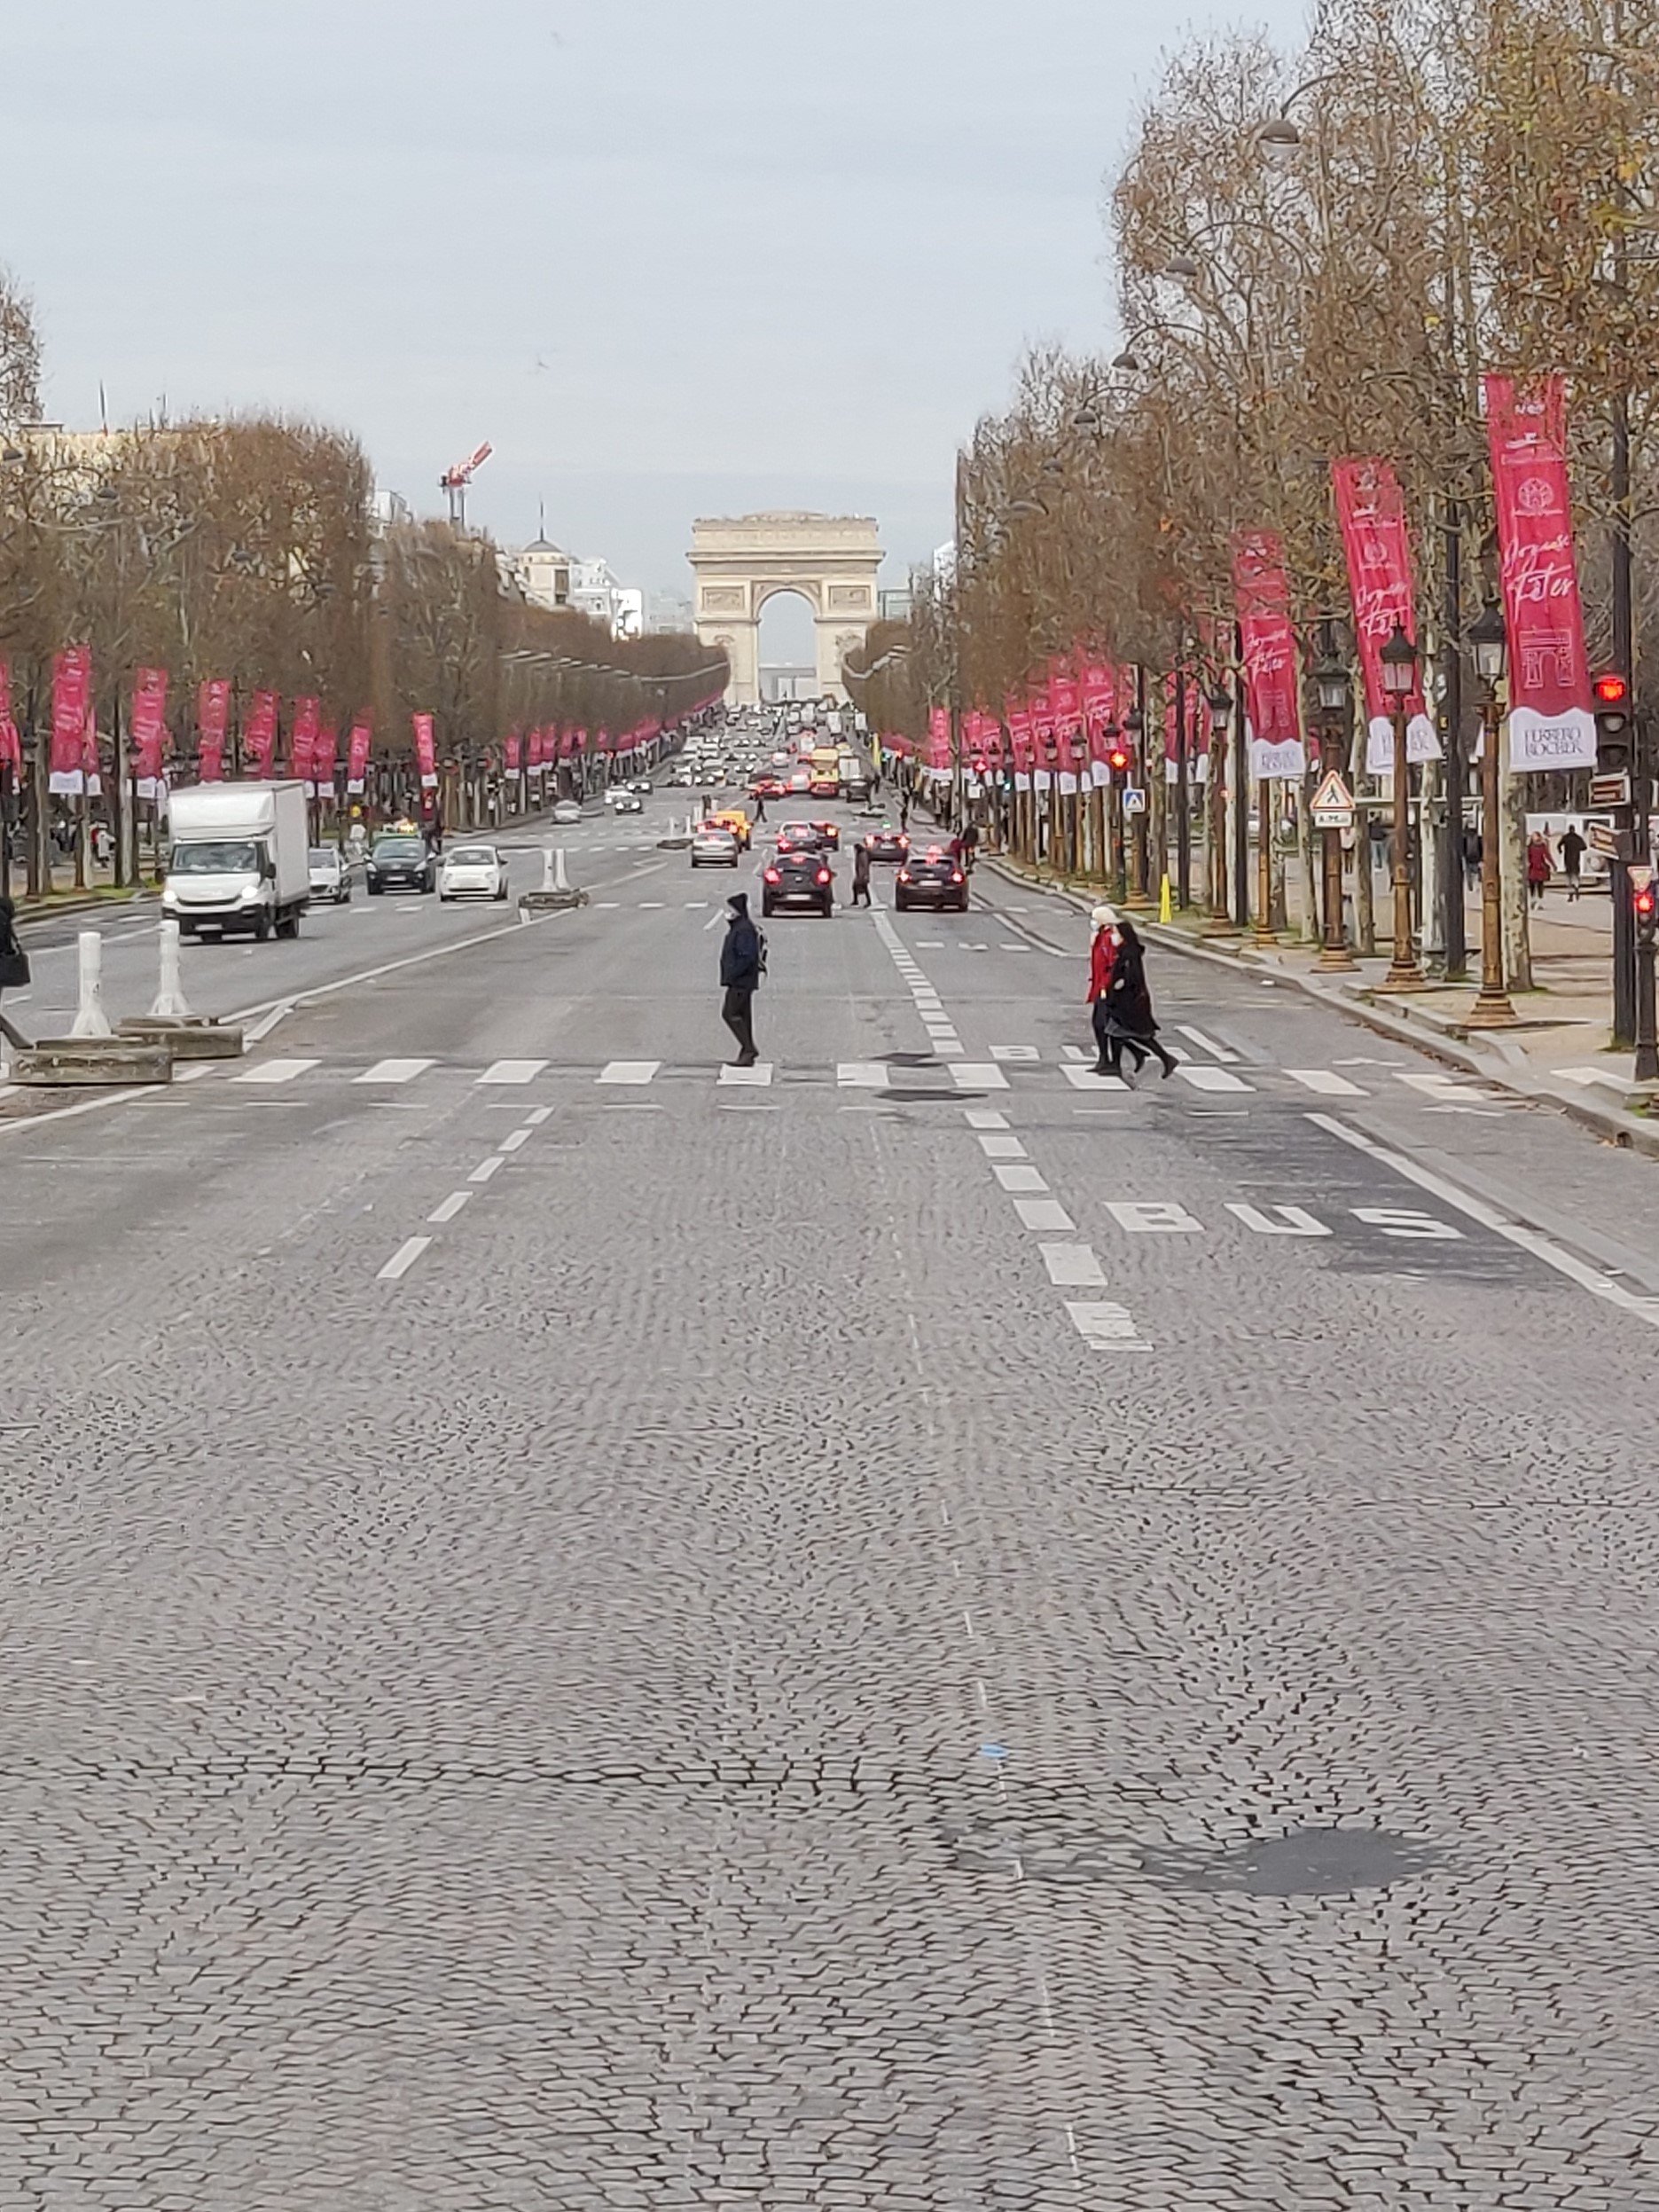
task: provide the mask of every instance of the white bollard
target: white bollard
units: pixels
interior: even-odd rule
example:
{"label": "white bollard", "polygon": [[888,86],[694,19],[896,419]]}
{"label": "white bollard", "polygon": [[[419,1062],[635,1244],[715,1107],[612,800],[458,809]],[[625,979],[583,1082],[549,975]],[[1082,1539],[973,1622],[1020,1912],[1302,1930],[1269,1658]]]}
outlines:
{"label": "white bollard", "polygon": [[160,930],[160,983],[157,995],[149,1011],[152,1018],[186,1021],[193,1019],[192,1010],[183,992],[180,954],[180,930],[177,922],[163,921]]}
{"label": "white bollard", "polygon": [[564,849],[560,847],[554,855],[555,871],[552,889],[560,892],[567,892],[571,889],[567,876]]}
{"label": "white bollard", "polygon": [[555,887],[554,875],[555,862],[553,848],[544,848],[544,879],[542,889],[544,892],[552,892]]}
{"label": "white bollard", "polygon": [[109,1038],[113,1032],[105,1012],[101,994],[101,936],[93,930],[78,933],[78,1009],[69,1034],[74,1039]]}

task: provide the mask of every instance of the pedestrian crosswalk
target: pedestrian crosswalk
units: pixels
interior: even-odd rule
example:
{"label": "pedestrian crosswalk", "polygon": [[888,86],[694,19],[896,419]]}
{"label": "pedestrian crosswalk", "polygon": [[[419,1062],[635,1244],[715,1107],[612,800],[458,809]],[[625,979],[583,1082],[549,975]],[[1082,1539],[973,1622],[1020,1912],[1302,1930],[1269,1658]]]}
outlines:
{"label": "pedestrian crosswalk", "polygon": [[340,1082],[368,1094],[407,1093],[442,1084],[518,1091],[543,1082],[606,1092],[701,1084],[718,1088],[822,1088],[849,1093],[952,1096],[1041,1093],[1181,1101],[1196,1093],[1196,1100],[1412,1100],[1432,1112],[1491,1112],[1509,1110],[1516,1102],[1473,1076],[1394,1065],[1370,1066],[1363,1082],[1334,1068],[1280,1067],[1179,1059],[1167,1085],[1150,1066],[1132,1082],[1121,1074],[1103,1073],[1074,1046],[1053,1050],[1031,1045],[991,1045],[983,1059],[967,1059],[954,1038],[951,1047],[931,1044],[925,1052],[849,1061],[763,1061],[747,1069],[708,1060],[610,1059],[599,1064],[556,1061],[550,1056],[503,1056],[481,1065],[424,1054],[383,1057],[368,1063],[318,1056],[256,1056],[234,1071],[200,1070],[201,1081],[266,1092]]}

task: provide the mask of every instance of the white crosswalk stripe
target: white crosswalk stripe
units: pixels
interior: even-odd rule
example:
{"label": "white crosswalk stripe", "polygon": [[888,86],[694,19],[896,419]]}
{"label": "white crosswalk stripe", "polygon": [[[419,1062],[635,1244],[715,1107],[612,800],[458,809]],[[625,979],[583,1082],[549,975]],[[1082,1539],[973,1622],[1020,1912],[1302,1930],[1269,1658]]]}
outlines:
{"label": "white crosswalk stripe", "polygon": [[1000,1067],[992,1063],[971,1063],[964,1062],[950,1070],[953,1081],[959,1088],[1006,1089],[1010,1087],[1007,1078]]}
{"label": "white crosswalk stripe", "polygon": [[891,1079],[889,1069],[884,1063],[850,1062],[837,1063],[837,1083],[839,1087],[866,1088],[879,1089],[887,1087]]}
{"label": "white crosswalk stripe", "polygon": [[618,1061],[608,1062],[595,1079],[599,1085],[625,1086],[641,1086],[649,1084],[653,1080],[661,1065],[660,1061]]}
{"label": "white crosswalk stripe", "polygon": [[1099,1074],[1085,1064],[1068,1062],[1060,1071],[1068,1084],[1077,1090],[1127,1092],[1129,1086],[1120,1076]]}
{"label": "white crosswalk stripe", "polygon": [[479,1085],[523,1085],[533,1081],[549,1064],[545,1059],[502,1059],[492,1063],[477,1079]]}
{"label": "white crosswalk stripe", "polygon": [[1248,1091],[1254,1087],[1226,1069],[1184,1062],[1177,1071],[1186,1081],[1197,1089],[1209,1093],[1233,1093]]}
{"label": "white crosswalk stripe", "polygon": [[1106,1281],[1104,1271],[1092,1247],[1083,1243],[1045,1243],[1038,1247],[1051,1282],[1058,1287],[1084,1288],[1104,1287]]}
{"label": "white crosswalk stripe", "polygon": [[1212,1039],[1204,1031],[1188,1024],[1177,1024],[1178,1031],[1218,1063],[1228,1064],[1237,1063],[1240,1057],[1238,1053]]}
{"label": "white crosswalk stripe", "polygon": [[1319,1070],[1287,1069],[1283,1072],[1291,1079],[1311,1091],[1326,1095],[1367,1096],[1360,1086],[1332,1071]]}
{"label": "white crosswalk stripe", "polygon": [[771,1063],[758,1062],[746,1068],[728,1063],[720,1068],[717,1079],[720,1086],[770,1086],[772,1083],[773,1067]]}
{"label": "white crosswalk stripe", "polygon": [[1113,1301],[1067,1301],[1066,1309],[1078,1334],[1093,1348],[1106,1350],[1147,1348],[1128,1308]]}
{"label": "white crosswalk stripe", "polygon": [[352,1080],[358,1085],[402,1085],[413,1080],[436,1063],[432,1058],[382,1059]]}
{"label": "white crosswalk stripe", "polygon": [[317,1059],[273,1059],[244,1070],[231,1079],[236,1083],[266,1086],[283,1085],[296,1079],[321,1064]]}

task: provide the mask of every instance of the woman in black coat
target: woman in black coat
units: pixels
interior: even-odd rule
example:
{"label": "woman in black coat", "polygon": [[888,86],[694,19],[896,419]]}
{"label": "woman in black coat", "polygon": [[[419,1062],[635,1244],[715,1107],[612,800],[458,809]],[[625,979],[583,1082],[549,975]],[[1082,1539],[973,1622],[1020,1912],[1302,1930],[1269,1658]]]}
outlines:
{"label": "woman in black coat", "polygon": [[[31,978],[28,961],[15,933],[13,904],[9,897],[0,897],[0,993],[8,988],[25,988]],[[28,1050],[27,1041],[0,1013],[0,1035],[17,1050]]]}
{"label": "woman in black coat", "polygon": [[1161,1061],[1164,1079],[1173,1072],[1178,1063],[1159,1040],[1145,969],[1144,946],[1132,923],[1121,920],[1118,925],[1119,944],[1104,1002],[1103,1041],[1112,1071],[1122,1073],[1122,1054],[1126,1050],[1133,1055],[1133,1072],[1138,1073],[1151,1055]]}

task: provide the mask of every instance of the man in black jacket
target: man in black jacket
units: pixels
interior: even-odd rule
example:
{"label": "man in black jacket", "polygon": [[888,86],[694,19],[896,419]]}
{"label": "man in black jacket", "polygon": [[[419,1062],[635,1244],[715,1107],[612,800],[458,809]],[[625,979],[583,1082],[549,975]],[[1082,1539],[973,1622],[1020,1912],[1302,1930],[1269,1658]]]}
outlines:
{"label": "man in black jacket", "polygon": [[749,914],[747,895],[740,891],[730,898],[728,931],[721,952],[720,980],[724,991],[723,1019],[739,1045],[739,1056],[732,1064],[739,1067],[752,1067],[758,1058],[752,1027],[752,1002],[763,972],[762,941],[760,933]]}

